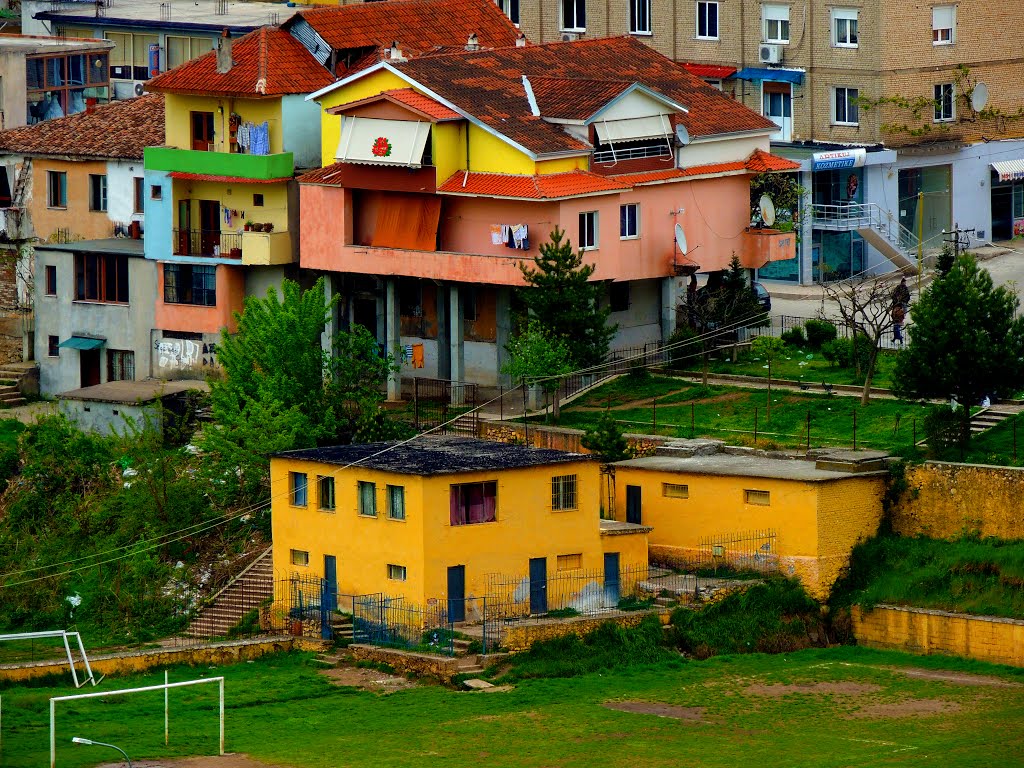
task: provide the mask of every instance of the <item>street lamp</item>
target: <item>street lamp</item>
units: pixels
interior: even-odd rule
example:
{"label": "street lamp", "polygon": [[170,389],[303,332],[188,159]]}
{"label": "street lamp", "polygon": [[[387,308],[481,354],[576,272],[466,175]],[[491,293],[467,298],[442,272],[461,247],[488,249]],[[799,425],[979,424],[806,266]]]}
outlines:
{"label": "street lamp", "polygon": [[112,744],[95,741],[81,737],[73,737],[72,742],[77,744],[99,746],[114,749],[123,755],[128,764],[128,768],[132,768],[132,762],[128,755],[120,748]]}

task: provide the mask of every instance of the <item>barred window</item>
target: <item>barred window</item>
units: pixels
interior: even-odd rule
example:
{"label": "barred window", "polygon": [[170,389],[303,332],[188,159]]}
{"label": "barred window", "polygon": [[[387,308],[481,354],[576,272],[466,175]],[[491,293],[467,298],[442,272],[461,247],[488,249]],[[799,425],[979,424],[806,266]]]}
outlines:
{"label": "barred window", "polygon": [[552,476],[551,484],[552,510],[557,511],[573,510],[577,508],[577,475]]}
{"label": "barred window", "polygon": [[126,350],[117,350],[109,349],[107,352],[108,374],[108,381],[133,381],[135,378],[134,359],[134,352]]}
{"label": "barred window", "polygon": [[662,496],[670,498],[680,498],[685,499],[689,497],[688,488],[687,484],[662,483]]}
{"label": "barred window", "polygon": [[335,511],[335,482],[334,477],[328,476],[318,476],[318,499],[319,509],[325,511]]}
{"label": "barred window", "polygon": [[744,489],[744,500],[747,504],[767,506],[770,505],[770,492],[765,490]]}

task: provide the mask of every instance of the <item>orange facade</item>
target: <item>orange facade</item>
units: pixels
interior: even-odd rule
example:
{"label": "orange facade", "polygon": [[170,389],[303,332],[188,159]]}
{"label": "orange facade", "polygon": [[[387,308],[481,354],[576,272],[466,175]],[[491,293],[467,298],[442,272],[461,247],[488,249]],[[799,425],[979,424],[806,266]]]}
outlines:
{"label": "orange facade", "polygon": [[157,270],[157,295],[155,305],[155,327],[164,330],[209,333],[219,333],[223,327],[233,333],[237,326],[233,313],[242,311],[245,294],[244,267],[229,265],[217,265],[216,270],[216,302],[213,306],[179,303],[169,303],[165,301],[165,271],[163,262]]}
{"label": "orange facade", "polygon": [[[31,217],[36,234],[42,241],[56,239],[58,230],[65,230],[72,240],[82,239],[86,240],[108,238],[113,235],[113,224],[106,210],[92,210],[92,200],[90,194],[90,175],[107,176],[107,165],[106,161],[74,161],[33,158],[33,191],[30,206]],[[57,174],[64,174],[64,192],[59,192],[55,185],[61,184]]]}

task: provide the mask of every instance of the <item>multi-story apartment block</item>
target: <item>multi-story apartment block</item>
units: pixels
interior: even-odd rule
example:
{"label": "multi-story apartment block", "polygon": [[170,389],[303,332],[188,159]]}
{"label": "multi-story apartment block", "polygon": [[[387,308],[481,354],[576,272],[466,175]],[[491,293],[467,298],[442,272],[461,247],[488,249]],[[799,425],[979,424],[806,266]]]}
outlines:
{"label": "multi-story apartment block", "polygon": [[867,0],[810,0],[803,2],[736,0],[497,0],[498,5],[535,41],[630,35],[680,63],[777,124],[772,140],[774,151],[801,163],[800,184],[809,193],[801,214],[799,257],[789,264],[774,264],[760,276],[806,282],[826,277],[887,268],[889,261],[903,264],[914,257],[919,233],[926,251],[941,245],[945,233],[957,226],[973,230],[972,243],[1024,234],[1024,161],[1024,115],[1024,54],[1008,30],[1024,24],[1024,5],[980,0],[910,4]]}

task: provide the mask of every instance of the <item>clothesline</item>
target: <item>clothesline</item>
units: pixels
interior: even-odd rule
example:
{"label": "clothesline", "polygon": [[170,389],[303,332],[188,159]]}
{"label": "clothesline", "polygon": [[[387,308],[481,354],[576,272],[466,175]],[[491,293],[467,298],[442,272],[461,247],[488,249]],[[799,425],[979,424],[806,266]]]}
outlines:
{"label": "clothesline", "polygon": [[529,250],[530,246],[528,236],[528,226],[524,224],[505,225],[501,224],[490,224],[491,243],[494,245],[504,245],[509,248],[521,250]]}

